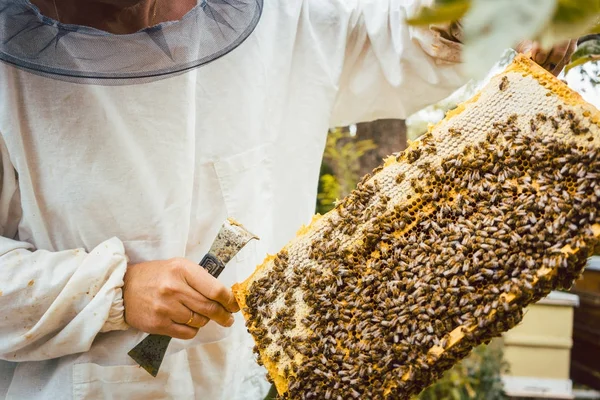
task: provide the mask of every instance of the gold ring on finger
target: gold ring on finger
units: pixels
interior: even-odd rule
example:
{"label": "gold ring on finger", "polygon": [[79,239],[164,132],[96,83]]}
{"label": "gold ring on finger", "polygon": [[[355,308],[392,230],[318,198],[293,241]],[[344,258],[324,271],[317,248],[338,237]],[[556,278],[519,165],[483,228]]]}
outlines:
{"label": "gold ring on finger", "polygon": [[191,313],[189,320],[184,324],[190,327],[194,319],[195,315],[196,314],[192,311],[190,311]]}
{"label": "gold ring on finger", "polygon": [[198,314],[194,313],[193,314],[193,315],[186,325],[196,329],[200,329],[205,323],[205,318]]}

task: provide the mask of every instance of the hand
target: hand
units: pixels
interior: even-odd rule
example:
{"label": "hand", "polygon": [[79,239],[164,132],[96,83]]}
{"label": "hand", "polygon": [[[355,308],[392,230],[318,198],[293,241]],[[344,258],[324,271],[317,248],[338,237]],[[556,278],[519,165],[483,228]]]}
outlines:
{"label": "hand", "polygon": [[[198,330],[212,320],[225,327],[231,326],[234,321],[232,313],[240,310],[231,291],[224,286],[200,266],[186,259],[176,258],[172,260],[147,262],[129,265],[124,278],[123,295],[125,311],[125,321],[131,326],[147,333],[166,335],[181,339],[191,339],[197,334]],[[194,317],[189,327],[187,324],[193,311]]]}
{"label": "hand", "polygon": [[570,61],[572,55],[576,49],[577,45],[577,40],[569,40],[556,45],[550,49],[542,49],[538,42],[526,41],[522,42],[517,46],[516,50],[521,53],[525,53],[530,52],[532,59],[544,68],[556,76],[560,74],[563,69]]}

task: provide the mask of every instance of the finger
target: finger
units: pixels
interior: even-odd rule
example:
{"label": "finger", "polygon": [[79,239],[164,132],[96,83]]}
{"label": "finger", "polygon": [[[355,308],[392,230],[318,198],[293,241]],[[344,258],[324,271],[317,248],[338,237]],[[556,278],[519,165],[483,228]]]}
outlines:
{"label": "finger", "polygon": [[[197,314],[190,309],[184,305],[178,302],[177,304],[173,306],[170,310],[169,317],[171,318],[171,322],[167,325],[166,329],[167,333],[170,329],[173,329],[173,325],[184,326],[197,330],[205,325],[209,322],[208,318],[202,315]],[[190,331],[186,331],[190,334],[193,333]],[[187,330],[182,330],[178,330],[184,332]],[[169,336],[173,336],[169,334]]]}
{"label": "finger", "polygon": [[567,45],[564,52],[563,56],[561,60],[555,63],[555,66],[551,72],[555,75],[559,75],[567,64],[571,61],[571,58],[577,47],[577,43],[575,40],[571,40]]}
{"label": "finger", "polygon": [[196,328],[201,328],[205,326],[210,320],[210,319],[202,315],[198,314],[194,312],[190,322],[185,325]]}
{"label": "finger", "polygon": [[529,40],[525,40],[521,42],[515,47],[515,50],[519,53],[525,54],[532,51],[533,42]]}
{"label": "finger", "polygon": [[532,49],[532,58],[534,61],[540,65],[543,65],[546,61],[550,52],[542,48],[539,43],[538,44],[537,42],[533,44]]}
{"label": "finger", "polygon": [[198,329],[203,327],[211,320],[207,317],[199,314],[191,310],[187,307],[182,305],[182,307],[186,309],[188,317],[184,321],[181,316],[181,313],[172,320],[172,322],[178,324],[182,325],[186,325]]}
{"label": "finger", "polygon": [[189,292],[184,294],[183,301],[183,305],[201,316],[206,317],[225,327],[229,327],[233,325],[234,321],[233,315],[220,304],[207,298],[199,293],[190,288]]}
{"label": "finger", "polygon": [[239,307],[235,299],[231,290],[227,288],[205,270],[192,263],[192,267],[187,268],[186,280],[191,287],[204,296],[209,299],[219,303],[226,309],[231,312],[235,312],[239,311]]}
{"label": "finger", "polygon": [[193,339],[197,334],[200,329],[181,324],[173,323],[166,328],[161,334],[169,336],[175,338],[179,339],[188,340]]}
{"label": "finger", "polygon": [[557,69],[562,70],[562,67],[566,64],[566,60],[571,44],[569,40],[558,45],[553,47],[545,62],[542,66],[551,72],[553,72]]}
{"label": "finger", "polygon": [[[180,301],[176,301],[174,305],[170,307],[168,316],[171,322],[182,325],[187,325],[189,321],[194,319],[194,314],[195,312]],[[201,316],[203,318],[207,317]]]}

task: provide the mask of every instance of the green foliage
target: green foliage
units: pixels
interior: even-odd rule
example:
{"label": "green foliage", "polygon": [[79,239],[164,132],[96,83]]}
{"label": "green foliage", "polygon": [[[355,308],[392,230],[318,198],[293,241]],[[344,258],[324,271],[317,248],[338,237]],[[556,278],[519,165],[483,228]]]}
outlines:
{"label": "green foliage", "polygon": [[278,394],[275,385],[271,385],[271,387],[267,395],[264,400],[277,400],[278,396]]}
{"label": "green foliage", "polygon": [[334,175],[330,173],[322,173],[320,177],[319,184],[319,191],[317,197],[317,213],[324,214],[329,211],[334,207],[336,200],[340,198],[341,188],[339,183]]}
{"label": "green foliage", "polygon": [[[436,0],[433,7],[425,7],[414,17],[407,22],[414,25],[426,25],[436,23],[448,23],[462,20],[465,32],[465,58],[468,67],[474,74],[486,71],[491,65],[501,49],[515,46],[519,41],[531,39],[538,40],[547,48],[564,40],[577,38],[590,33],[600,33],[600,0]],[[587,62],[597,60],[600,56],[600,45],[587,45],[584,50],[574,53],[569,69]]]}
{"label": "green foliage", "polygon": [[416,399],[421,400],[439,400],[443,399],[460,400],[499,400],[506,399],[500,375],[507,372],[507,365],[503,358],[503,354],[500,342],[487,345],[482,345],[474,349],[470,356],[459,363],[447,372],[435,383],[420,394]]}
{"label": "green foliage", "polygon": [[585,24],[579,29],[576,28],[578,32],[582,32],[578,36],[591,33],[598,33],[598,14],[600,14],[600,0],[559,0],[553,18],[553,25],[560,27],[562,26],[569,30],[571,25]]}
{"label": "green foliage", "polygon": [[[541,3],[545,2],[553,5],[549,18],[550,24],[546,27],[552,30],[558,27],[564,28],[568,27],[570,33],[568,39],[592,33],[598,33],[600,18],[600,0],[537,0]],[[408,20],[411,25],[425,25],[437,23],[448,23],[457,21],[463,18],[467,12],[472,10],[473,5],[484,4],[489,8],[493,8],[497,4],[503,2],[496,0],[436,0],[433,7],[423,7],[418,15]],[[497,18],[512,19],[521,11],[516,2],[514,8]],[[521,2],[525,8],[528,2]]]}
{"label": "green foliage", "polygon": [[452,1],[444,0],[444,2],[437,3],[435,8],[427,7],[423,8],[419,14],[413,18],[409,19],[408,23],[412,25],[425,25],[443,23],[450,21],[456,21],[462,18],[468,11],[470,4],[470,0],[462,0]]}
{"label": "green foliage", "polygon": [[343,198],[351,192],[356,186],[360,177],[360,158],[369,151],[377,148],[372,140],[358,140],[350,135],[347,131],[339,128],[330,131],[328,135],[323,161],[319,183],[319,190],[317,198],[317,212],[323,214],[332,209],[335,205],[336,200]]}
{"label": "green foliage", "polygon": [[595,39],[593,40],[586,41],[580,45],[576,52],[573,54],[572,61],[565,69],[565,73],[566,73],[573,68],[581,65],[591,61],[596,61],[600,60],[600,40]]}

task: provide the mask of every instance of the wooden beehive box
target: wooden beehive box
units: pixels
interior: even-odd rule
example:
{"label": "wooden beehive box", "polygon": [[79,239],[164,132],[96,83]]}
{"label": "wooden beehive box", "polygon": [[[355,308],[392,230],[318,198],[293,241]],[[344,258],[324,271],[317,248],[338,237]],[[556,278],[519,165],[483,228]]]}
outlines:
{"label": "wooden beehive box", "polygon": [[581,305],[575,310],[574,321],[574,341],[571,364],[571,377],[574,381],[582,383],[600,391],[600,257],[593,257],[588,267],[584,272],[582,279],[576,282],[573,292],[580,297]]}
{"label": "wooden beehive box", "polygon": [[503,336],[505,348],[505,357],[510,366],[510,372],[504,379],[507,394],[513,396],[549,396],[553,398],[572,398],[572,384],[569,378],[573,325],[573,318],[574,310],[579,306],[579,300],[577,295],[561,292],[552,292],[548,297],[530,306],[526,310],[522,323],[510,331],[506,332]]}

